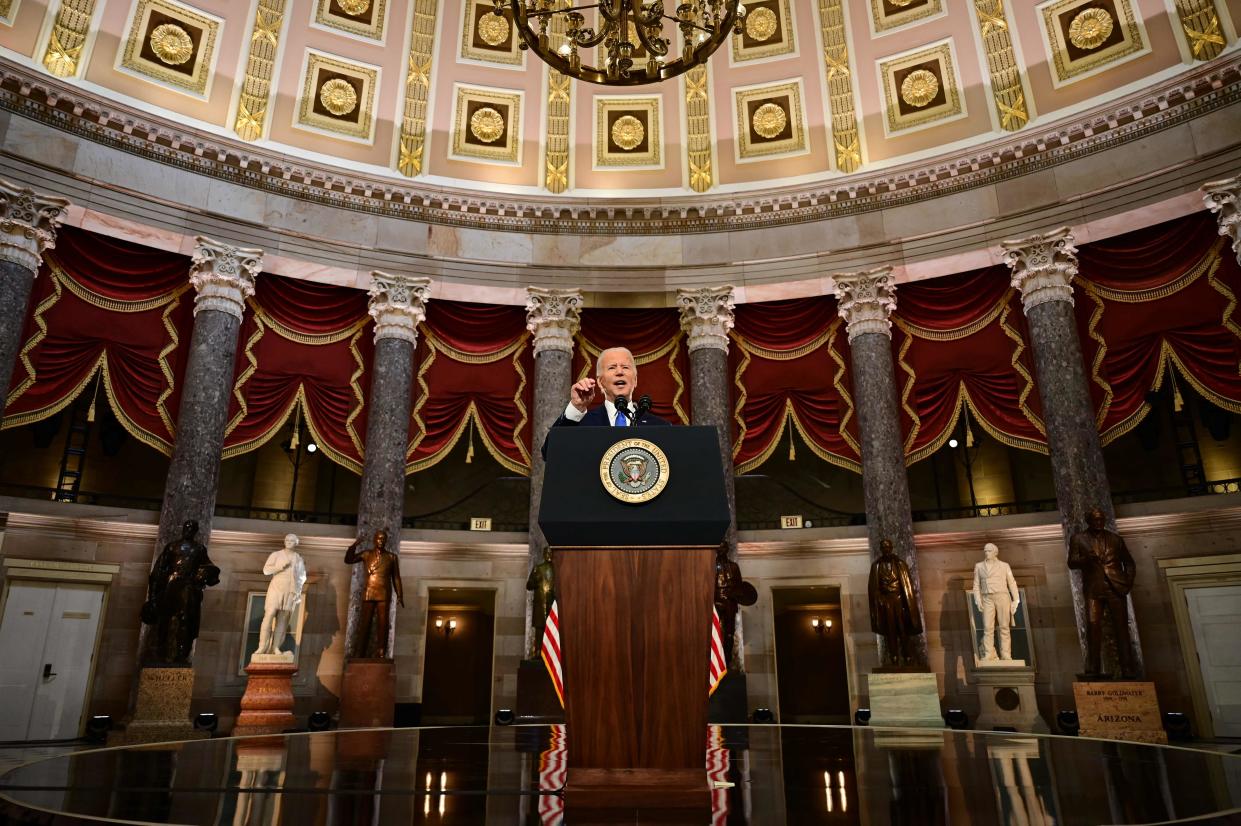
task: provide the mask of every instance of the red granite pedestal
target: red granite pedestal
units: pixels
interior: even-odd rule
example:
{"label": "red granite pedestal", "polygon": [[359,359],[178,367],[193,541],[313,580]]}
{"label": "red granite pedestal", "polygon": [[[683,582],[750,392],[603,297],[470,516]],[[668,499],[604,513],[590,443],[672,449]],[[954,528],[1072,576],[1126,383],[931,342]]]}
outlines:
{"label": "red granite pedestal", "polygon": [[395,681],[393,660],[376,658],[356,658],[346,661],[341,692],[339,724],[342,728],[391,727],[394,721]]}
{"label": "red granite pedestal", "polygon": [[242,736],[280,733],[295,727],[296,723],[293,713],[294,701],[291,681],[298,668],[296,663],[281,655],[265,655],[257,654],[245,668],[248,677],[246,690],[241,700],[241,712],[237,719],[233,731],[234,736]]}

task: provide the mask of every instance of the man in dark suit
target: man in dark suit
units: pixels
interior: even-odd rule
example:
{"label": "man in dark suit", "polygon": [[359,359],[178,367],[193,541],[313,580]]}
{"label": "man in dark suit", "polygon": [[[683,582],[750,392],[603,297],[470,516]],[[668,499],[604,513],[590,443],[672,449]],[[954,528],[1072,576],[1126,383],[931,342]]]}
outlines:
{"label": "man in dark suit", "polygon": [[1106,529],[1106,516],[1096,506],[1086,515],[1087,529],[1072,534],[1069,541],[1068,568],[1081,571],[1087,611],[1087,646],[1086,677],[1095,678],[1101,676],[1101,657],[1103,614],[1105,610],[1110,614],[1122,674],[1126,680],[1137,676],[1129,630],[1128,596],[1135,580],[1136,565],[1124,541],[1118,534]]}
{"label": "man in dark suit", "polygon": [[[637,368],[632,354],[626,347],[604,349],[597,360],[595,378],[584,378],[572,386],[570,399],[564,411],[551,427],[590,426],[666,426],[670,423],[647,411],[637,413],[632,403],[637,399]],[[628,412],[618,409],[616,399],[623,396],[629,402]],[[603,396],[603,404],[591,409],[590,405],[600,391]],[[547,442],[545,438],[541,453],[546,457]]]}

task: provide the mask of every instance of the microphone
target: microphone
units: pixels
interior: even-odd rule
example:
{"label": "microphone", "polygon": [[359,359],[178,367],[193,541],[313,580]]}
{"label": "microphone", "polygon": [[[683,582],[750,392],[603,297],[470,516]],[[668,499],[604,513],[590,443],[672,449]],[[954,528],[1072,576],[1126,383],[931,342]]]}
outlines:
{"label": "microphone", "polygon": [[653,403],[650,395],[643,395],[637,402],[634,418],[635,426],[644,414],[650,411]]}
{"label": "microphone", "polygon": [[614,405],[617,410],[625,415],[630,421],[632,424],[634,417],[630,409],[628,397],[624,395],[618,395],[614,400]]}

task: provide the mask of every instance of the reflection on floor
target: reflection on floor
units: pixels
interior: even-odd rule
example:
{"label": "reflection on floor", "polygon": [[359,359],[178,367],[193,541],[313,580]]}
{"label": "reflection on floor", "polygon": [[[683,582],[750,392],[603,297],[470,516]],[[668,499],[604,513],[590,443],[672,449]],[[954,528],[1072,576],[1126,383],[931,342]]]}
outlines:
{"label": "reflection on floor", "polygon": [[[72,753],[12,770],[0,779],[0,822],[75,824],[74,816],[215,826],[374,826],[378,824],[500,824],[550,826],[579,822],[556,793],[564,783],[566,753],[572,741],[559,726],[342,731],[259,738],[227,739]],[[1236,822],[1222,812],[1241,807],[1241,757],[1225,753],[1068,738],[968,732],[799,726],[714,727],[703,745],[706,776],[717,782],[711,826],[730,824],[1099,824],[1164,822],[1215,814],[1217,823]],[[23,808],[22,804],[63,813],[55,818]]]}

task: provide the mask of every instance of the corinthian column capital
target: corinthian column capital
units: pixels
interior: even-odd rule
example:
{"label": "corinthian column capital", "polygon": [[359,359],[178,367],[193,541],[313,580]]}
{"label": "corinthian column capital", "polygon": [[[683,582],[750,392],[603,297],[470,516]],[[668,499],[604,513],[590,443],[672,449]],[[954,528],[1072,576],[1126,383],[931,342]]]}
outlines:
{"label": "corinthian column capital", "polygon": [[213,310],[227,313],[241,319],[244,312],[245,300],[254,293],[255,279],[261,269],[264,252],[260,249],[236,247],[198,235],[192,261],[190,281],[197,293],[193,313],[196,317],[200,311]]}
{"label": "corinthian column capital", "polygon": [[1024,312],[1028,315],[1032,308],[1051,301],[1065,301],[1073,305],[1072,279],[1077,275],[1078,269],[1074,238],[1067,226],[1048,233],[1002,242],[1003,260],[1010,268],[1012,286],[1018,289],[1022,296]]}
{"label": "corinthian column capital", "polygon": [[677,301],[680,312],[680,323],[688,338],[688,352],[692,353],[700,349],[716,349],[727,353],[729,331],[733,328],[735,320],[734,287],[730,285],[722,287],[709,287],[694,289],[679,289]]}
{"label": "corinthian column capital", "polygon": [[534,335],[534,354],[536,358],[542,351],[559,351],[573,353],[573,338],[580,326],[580,313],[582,306],[582,297],[579,289],[549,289],[528,287],[526,307],[527,315],[527,329]]}
{"label": "corinthian column capital", "polygon": [[845,319],[848,339],[850,343],[859,336],[870,333],[877,333],[891,338],[890,316],[896,305],[895,293],[896,286],[891,267],[885,266],[862,271],[847,273],[837,273],[833,277],[841,315]]}
{"label": "corinthian column capital", "polygon": [[37,272],[43,250],[54,247],[57,229],[61,225],[69,202],[62,198],[37,194],[31,189],[18,187],[0,178],[0,261],[9,261]]}
{"label": "corinthian column capital", "polygon": [[426,277],[417,277],[372,271],[372,285],[369,291],[369,312],[375,321],[374,338],[376,342],[386,338],[395,338],[407,341],[416,346],[417,342],[417,327],[426,317],[426,306],[430,299],[431,280]]}
{"label": "corinthian column capital", "polygon": [[1228,179],[1206,183],[1202,188],[1204,201],[1208,209],[1216,214],[1220,234],[1231,237],[1233,251],[1237,256],[1238,262],[1241,263],[1241,176],[1235,176]]}

